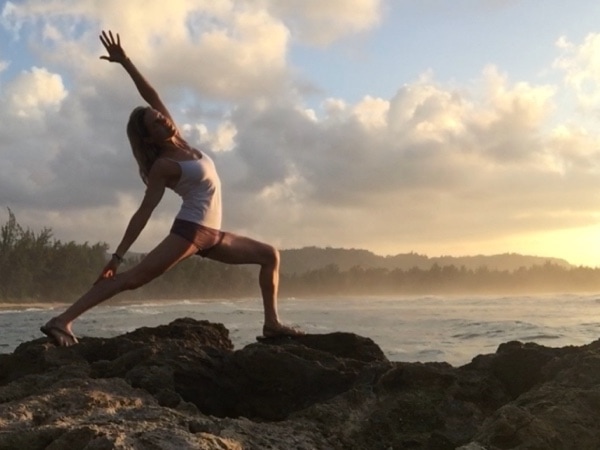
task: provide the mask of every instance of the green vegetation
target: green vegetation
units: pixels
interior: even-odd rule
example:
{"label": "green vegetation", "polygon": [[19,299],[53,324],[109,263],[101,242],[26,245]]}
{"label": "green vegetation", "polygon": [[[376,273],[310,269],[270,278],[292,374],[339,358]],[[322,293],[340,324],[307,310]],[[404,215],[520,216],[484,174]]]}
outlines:
{"label": "green vegetation", "polygon": [[[512,294],[526,292],[585,292],[600,291],[600,269],[570,266],[561,261],[549,259],[538,264],[518,267],[514,270],[451,264],[443,265],[433,261],[429,266],[399,267],[376,267],[377,259],[363,250],[317,249],[309,247],[307,255],[312,263],[312,269],[294,272],[285,268],[301,262],[298,257],[302,250],[283,250],[282,255],[281,296],[348,295],[367,295],[501,293]],[[86,291],[96,279],[107,259],[108,245],[104,243],[90,244],[63,243],[53,239],[51,229],[45,228],[38,234],[19,225],[13,213],[9,209],[9,220],[0,229],[0,302],[70,302]],[[120,299],[138,299],[212,298],[258,296],[257,270],[246,266],[231,266],[199,258],[190,258],[141,289],[120,294]],[[339,259],[340,263],[321,263],[329,257],[341,254],[352,258],[352,265]],[[123,269],[137,262],[142,255],[127,258]],[[363,267],[360,256],[368,257]],[[504,261],[512,255],[502,255]],[[525,257],[514,255],[517,261]],[[420,262],[428,259],[419,255]],[[388,265],[392,258],[386,257]],[[304,261],[301,265],[311,267]]]}
{"label": "green vegetation", "polygon": [[467,269],[463,266],[458,268],[454,265],[442,266],[435,264],[428,269],[423,269],[415,267],[407,270],[375,268],[365,269],[357,266],[345,271],[340,271],[336,265],[331,265],[299,275],[288,276],[284,278],[282,291],[297,296],[314,294],[337,295],[385,295],[404,294],[408,295],[427,294],[447,295],[472,293],[491,294],[590,292],[600,291],[600,269],[593,269],[585,267],[565,267],[549,262],[539,265],[520,268],[516,270],[491,270],[484,266],[477,269]]}
{"label": "green vegetation", "polygon": [[[97,279],[108,258],[108,245],[104,243],[90,244],[63,243],[53,239],[51,230],[47,228],[37,233],[18,224],[13,212],[9,209],[9,220],[0,229],[0,302],[15,303],[40,302],[71,302],[85,292]],[[190,258],[159,278],[138,290],[120,294],[119,299],[150,299],[237,297],[257,294],[258,289],[256,279],[250,271],[238,266],[229,266],[198,258]],[[123,265],[122,270],[136,263],[142,256],[128,257]]]}
{"label": "green vegetation", "polygon": [[22,227],[18,224],[13,213],[9,209],[9,219],[0,229],[0,301],[30,301],[59,300],[65,298],[71,298],[83,292],[95,280],[104,262],[107,249],[106,244],[96,244],[91,246],[86,243],[82,245],[73,242],[63,243],[57,240],[53,240],[51,230],[47,228],[38,233]]}

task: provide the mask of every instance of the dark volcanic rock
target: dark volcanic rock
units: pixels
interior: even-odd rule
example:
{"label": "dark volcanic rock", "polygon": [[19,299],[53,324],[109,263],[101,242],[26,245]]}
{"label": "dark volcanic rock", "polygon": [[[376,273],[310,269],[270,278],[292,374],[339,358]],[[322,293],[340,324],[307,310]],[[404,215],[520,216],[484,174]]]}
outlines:
{"label": "dark volcanic rock", "polygon": [[11,354],[0,354],[0,450],[9,449],[328,449],[512,449],[597,449],[600,442],[600,342],[581,347],[552,348],[516,342],[502,344],[495,354],[478,356],[469,364],[456,368],[445,363],[389,362],[374,341],[348,332],[266,340],[235,350],[223,325],[185,318],[157,328],[143,328],[110,339],[82,338],[78,346],[58,349],[44,338],[24,343]]}

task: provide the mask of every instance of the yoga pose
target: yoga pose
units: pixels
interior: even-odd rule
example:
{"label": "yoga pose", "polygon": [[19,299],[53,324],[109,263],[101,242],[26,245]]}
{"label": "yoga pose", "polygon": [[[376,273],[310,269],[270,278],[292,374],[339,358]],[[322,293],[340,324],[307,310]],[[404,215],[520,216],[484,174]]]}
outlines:
{"label": "yoga pose", "polygon": [[[140,73],[121,47],[119,35],[103,31],[99,38],[109,54],[101,59],[120,64],[129,74],[142,98],[148,103],[150,107],[136,107],[131,114],[127,126],[127,135],[146,190],[140,206],[131,218],[121,241],[92,288],[63,312],[40,329],[58,345],[69,346],[78,343],[71,329],[73,321],[89,309],[123,291],[138,288],[164,273],[182,260],[196,254],[228,264],[260,264],[259,281],[264,310],[263,337],[304,334],[300,330],[281,324],[277,310],[277,298],[279,271],[279,252],[270,245],[228,232],[221,231],[221,186],[214,164],[207,154],[191,147],[183,138],[157,92]],[[182,205],[167,236],[135,266],[121,273],[116,272],[125,254],[138,237],[162,198],[166,188],[170,188],[182,197]]]}

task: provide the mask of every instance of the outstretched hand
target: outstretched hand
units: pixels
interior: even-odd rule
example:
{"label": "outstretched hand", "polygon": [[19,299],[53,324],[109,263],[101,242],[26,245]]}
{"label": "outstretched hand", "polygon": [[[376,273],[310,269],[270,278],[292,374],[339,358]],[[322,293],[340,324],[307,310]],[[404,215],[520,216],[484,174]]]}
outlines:
{"label": "outstretched hand", "polygon": [[111,62],[122,63],[126,61],[127,59],[125,52],[121,46],[119,33],[117,33],[115,38],[110,30],[107,32],[103,30],[101,35],[99,37],[101,41],[108,53],[108,56],[101,56],[100,58]]}

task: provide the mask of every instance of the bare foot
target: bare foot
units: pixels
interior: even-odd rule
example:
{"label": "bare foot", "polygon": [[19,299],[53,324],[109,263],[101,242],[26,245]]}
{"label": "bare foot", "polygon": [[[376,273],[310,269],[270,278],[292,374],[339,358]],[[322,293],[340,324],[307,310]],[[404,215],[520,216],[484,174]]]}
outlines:
{"label": "bare foot", "polygon": [[301,330],[297,328],[281,324],[275,325],[263,325],[263,338],[284,337],[292,337],[305,335],[306,333]]}
{"label": "bare foot", "polygon": [[78,343],[77,338],[73,334],[68,327],[64,327],[60,325],[58,320],[52,319],[39,329],[40,331],[50,338],[57,346],[66,346],[66,347],[74,345]]}

